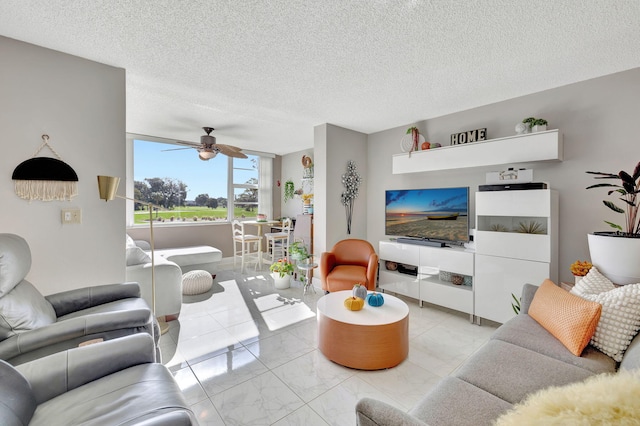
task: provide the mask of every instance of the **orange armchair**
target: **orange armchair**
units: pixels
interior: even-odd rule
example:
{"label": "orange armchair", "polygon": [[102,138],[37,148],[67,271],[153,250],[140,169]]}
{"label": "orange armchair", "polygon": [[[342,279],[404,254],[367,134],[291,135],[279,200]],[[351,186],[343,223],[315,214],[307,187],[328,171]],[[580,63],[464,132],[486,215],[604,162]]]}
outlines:
{"label": "orange armchair", "polygon": [[376,278],[378,266],[378,257],[372,245],[367,240],[353,239],[348,239],[337,242],[330,252],[323,252],[321,257],[320,266],[320,273],[322,289],[328,292],[352,289],[355,284],[359,283],[367,287],[368,290],[374,290],[376,286]]}

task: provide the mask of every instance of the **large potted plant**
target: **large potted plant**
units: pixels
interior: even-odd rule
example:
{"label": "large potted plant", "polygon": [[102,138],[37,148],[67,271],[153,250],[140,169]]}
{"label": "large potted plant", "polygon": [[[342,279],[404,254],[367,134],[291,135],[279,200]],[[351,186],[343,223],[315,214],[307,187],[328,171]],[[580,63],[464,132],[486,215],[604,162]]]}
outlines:
{"label": "large potted plant", "polygon": [[588,171],[587,173],[595,175],[595,179],[610,179],[618,181],[617,183],[601,183],[590,186],[586,189],[599,188],[609,188],[607,196],[616,196],[621,202],[617,204],[609,200],[603,200],[604,205],[614,212],[625,215],[624,227],[612,222],[604,221],[616,231],[589,233],[588,240],[592,264],[602,273],[616,284],[627,284],[640,282],[640,225],[639,206],[637,196],[640,191],[640,161],[631,174],[621,170],[618,174]]}

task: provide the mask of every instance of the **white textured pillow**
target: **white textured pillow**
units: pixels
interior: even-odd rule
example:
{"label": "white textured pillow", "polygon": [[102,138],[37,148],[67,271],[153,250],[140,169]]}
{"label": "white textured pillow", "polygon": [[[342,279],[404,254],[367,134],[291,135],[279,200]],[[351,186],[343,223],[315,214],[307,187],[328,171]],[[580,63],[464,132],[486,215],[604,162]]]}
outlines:
{"label": "white textured pillow", "polygon": [[127,266],[129,266],[141,264],[145,264],[151,261],[150,257],[145,251],[135,245],[134,247],[126,249],[126,258]]}
{"label": "white textured pillow", "polygon": [[127,234],[126,235],[126,246],[124,247],[128,248],[126,249],[136,247],[136,245],[133,239]]}
{"label": "white textured pillow", "polygon": [[599,272],[596,267],[592,267],[588,274],[577,283],[570,292],[585,299],[602,304],[602,310],[600,320],[590,343],[595,347],[618,362],[622,360],[623,354],[640,328],[640,284],[631,284],[617,287],[608,279]]}

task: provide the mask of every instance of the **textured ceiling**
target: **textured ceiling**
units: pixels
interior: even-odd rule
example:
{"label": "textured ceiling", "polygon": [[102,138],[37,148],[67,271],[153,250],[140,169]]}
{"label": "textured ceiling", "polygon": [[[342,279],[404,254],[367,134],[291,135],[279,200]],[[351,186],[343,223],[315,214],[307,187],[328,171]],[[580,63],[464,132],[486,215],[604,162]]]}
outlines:
{"label": "textured ceiling", "polygon": [[133,0],[3,0],[0,4],[0,35],[20,40],[127,69],[127,132],[197,141],[203,125],[215,127],[219,142],[250,149],[284,154],[313,146],[313,125],[330,123],[366,133],[374,132],[640,66],[640,0],[322,0],[184,0],[137,1]]}

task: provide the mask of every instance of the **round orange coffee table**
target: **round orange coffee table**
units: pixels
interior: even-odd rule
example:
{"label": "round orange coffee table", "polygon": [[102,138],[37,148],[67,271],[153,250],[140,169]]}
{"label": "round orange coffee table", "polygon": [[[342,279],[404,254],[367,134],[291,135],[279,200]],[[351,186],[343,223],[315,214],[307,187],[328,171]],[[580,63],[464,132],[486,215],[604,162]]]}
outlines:
{"label": "round orange coffee table", "polygon": [[352,290],[329,293],[317,301],[318,345],[321,352],[329,359],[337,363],[348,367],[365,370],[374,370],[394,367],[403,361],[408,355],[408,306],[402,300],[387,294],[383,295],[385,302],[381,307],[372,307],[365,303],[365,307],[359,311],[350,311],[344,307],[343,301],[352,295]]}

